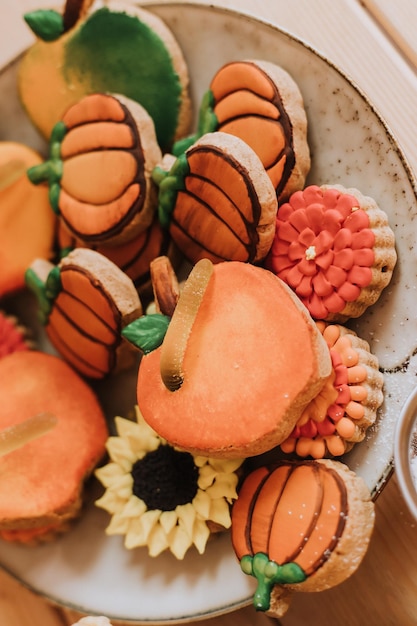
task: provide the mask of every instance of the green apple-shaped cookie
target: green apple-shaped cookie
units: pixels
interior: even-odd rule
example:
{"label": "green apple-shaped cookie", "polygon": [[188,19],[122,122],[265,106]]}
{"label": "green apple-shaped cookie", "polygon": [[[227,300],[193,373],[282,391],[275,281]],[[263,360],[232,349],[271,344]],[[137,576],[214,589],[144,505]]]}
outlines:
{"label": "green apple-shaped cookie", "polygon": [[[61,15],[54,10],[36,11],[25,15],[25,20],[36,35],[37,40],[28,50],[22,59],[19,69],[19,93],[21,101],[28,115],[41,134],[48,138],[54,125],[71,105],[85,95],[97,92],[108,92],[122,94],[140,103],[147,111],[154,121],[158,142],[163,150],[169,149],[173,141],[188,132],[191,119],[191,107],[188,89],[188,71],[182,52],[172,32],[162,20],[148,11],[123,2],[108,2],[105,7],[80,12],[76,18],[66,23],[67,10]],[[66,10],[72,1],[67,0]]]}

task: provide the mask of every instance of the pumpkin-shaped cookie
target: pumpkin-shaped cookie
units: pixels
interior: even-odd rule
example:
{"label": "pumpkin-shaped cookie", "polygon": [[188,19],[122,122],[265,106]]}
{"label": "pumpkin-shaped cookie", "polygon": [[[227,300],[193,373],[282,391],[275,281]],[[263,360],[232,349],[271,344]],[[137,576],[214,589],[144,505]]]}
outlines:
{"label": "pumpkin-shaped cookie", "polygon": [[54,211],[59,214],[67,229],[77,238],[89,244],[116,244],[133,238],[149,226],[154,218],[156,196],[150,173],[162,157],[156,139],[153,122],[148,114],[140,105],[121,96],[106,94],[93,94],[83,98],[70,108],[53,128],[50,141],[50,159],[44,163],[28,170],[29,179],[35,184],[48,181],[50,202]]}
{"label": "pumpkin-shaped cookie", "polygon": [[247,476],[240,490],[232,511],[232,544],[244,572],[257,578],[258,586],[254,598],[256,609],[267,611],[276,616],[283,614],[288,607],[288,591],[319,591],[338,584],[354,573],[366,552],[374,522],[374,507],[365,483],[344,464],[328,460],[315,461],[283,462],[272,467],[260,467]]}
{"label": "pumpkin-shaped cookie", "polygon": [[35,261],[26,273],[27,284],[37,295],[42,319],[49,339],[58,352],[81,374],[90,378],[100,379],[118,369],[134,363],[133,348],[122,341],[121,330],[124,326],[142,314],[142,307],[134,284],[116,265],[98,252],[87,249],[75,249],[56,266],[42,260]]}
{"label": "pumpkin-shaped cookie", "polygon": [[158,209],[161,223],[168,227],[173,240],[188,260],[194,263],[203,258],[208,258],[214,263],[229,261],[257,262],[264,258],[269,250],[274,236],[277,202],[274,188],[258,156],[242,139],[222,132],[205,134],[182,155],[176,159],[168,170],[163,169],[164,163],[154,171],[153,177],[159,186]]}
{"label": "pumpkin-shaped cookie", "polygon": [[307,139],[307,119],[300,89],[291,76],[282,68],[274,63],[258,60],[233,61],[221,67],[212,79],[209,90],[204,96],[200,108],[198,131],[193,137],[179,141],[174,147],[174,153],[178,154],[200,136],[208,132],[220,131],[238,136],[251,146],[260,158],[275,188],[279,201],[288,198],[290,194],[303,187],[310,168],[310,154]]}

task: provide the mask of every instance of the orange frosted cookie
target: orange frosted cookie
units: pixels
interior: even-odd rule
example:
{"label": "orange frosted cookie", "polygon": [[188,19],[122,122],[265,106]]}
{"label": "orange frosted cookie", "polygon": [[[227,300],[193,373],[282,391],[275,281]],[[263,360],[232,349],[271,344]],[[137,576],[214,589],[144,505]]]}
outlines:
{"label": "orange frosted cookie", "polygon": [[134,364],[133,349],[122,340],[121,333],[123,326],[142,314],[142,306],[134,284],[116,265],[98,252],[85,248],[76,248],[56,266],[42,260],[35,261],[26,273],[27,284],[37,296],[40,313],[49,339],[57,350],[78,372],[87,377],[100,379],[118,369]]}
{"label": "orange frosted cookie", "polygon": [[269,250],[274,236],[277,202],[274,188],[258,156],[242,139],[222,132],[215,132],[204,135],[183,154],[169,163],[171,155],[165,157],[165,161],[154,170],[153,178],[159,187],[158,208],[161,225],[169,229],[172,239],[187,259],[193,263],[203,258],[208,258],[213,262],[232,261],[257,262],[264,258]]}
{"label": "orange frosted cookie", "polygon": [[287,453],[297,452],[298,456],[320,458],[327,456],[340,456],[351,449],[354,444],[363,440],[367,430],[375,421],[377,410],[383,402],[383,376],[378,367],[378,359],[370,351],[369,344],[352,331],[340,325],[318,322],[318,326],[324,337],[329,348],[332,361],[333,372],[319,394],[308,406],[288,439],[281,444],[281,449]]}
{"label": "orange frosted cookie", "polygon": [[279,200],[287,199],[291,193],[304,187],[305,180],[310,168],[310,155],[307,140],[307,119],[301,93],[293,78],[282,68],[273,63],[261,60],[244,60],[227,63],[218,70],[212,79],[209,90],[204,96],[200,107],[198,133],[187,140],[180,141],[173,147],[176,155],[198,137],[208,132],[219,131],[238,136],[254,149],[261,160],[274,186]]}
{"label": "orange frosted cookie", "polygon": [[56,423],[50,430],[0,457],[0,537],[6,540],[27,543],[35,543],[53,538],[56,534],[67,530],[71,521],[80,514],[84,482],[104,454],[107,429],[104,415],[94,394],[86,383],[65,362],[54,356],[35,351],[14,352],[0,361],[0,394],[2,399],[0,409],[0,438],[4,443],[5,432],[38,415],[49,414],[55,417]]}
{"label": "orange frosted cookie", "polygon": [[50,159],[44,163],[28,170],[29,179],[36,185],[47,182],[49,186],[49,196],[52,209],[58,214],[70,233],[84,242],[92,244],[121,243],[134,237],[147,228],[153,221],[156,205],[156,193],[151,178],[151,171],[160,161],[162,157],[156,138],[153,122],[146,110],[138,104],[122,96],[96,93],[84,97],[67,110],[53,128],[50,139]]}
{"label": "orange frosted cookie", "polygon": [[24,274],[27,266],[37,257],[51,258],[54,245],[55,225],[55,217],[50,208],[46,188],[34,188],[26,176],[26,169],[42,162],[41,156],[31,148],[23,144],[3,141],[0,146],[0,297],[24,288]]}
{"label": "orange frosted cookie", "polygon": [[281,443],[291,432],[306,406],[320,391],[331,371],[329,350],[315,324],[304,307],[284,283],[267,270],[246,263],[228,262],[213,265],[205,258],[194,267],[182,290],[162,345],[142,358],[139,370],[137,394],[139,408],[148,424],[170,443],[194,453],[229,458],[259,454]]}
{"label": "orange frosted cookie", "polygon": [[192,547],[201,554],[205,552],[207,543],[212,534],[231,528],[230,507],[237,496],[238,472],[243,460],[219,460],[193,455],[171,446],[145,423],[140,413],[137,409],[135,421],[116,416],[115,422],[117,435],[109,438],[106,446],[110,459],[109,463],[96,470],[96,475],[106,489],[102,497],[95,502],[97,506],[106,510],[112,517],[105,534],[123,536],[126,549],[145,547],[152,558],[169,550],[180,561]]}
{"label": "orange frosted cookie", "polygon": [[394,236],[385,213],[379,208],[374,200],[355,189],[347,189],[339,185],[312,186],[294,193],[288,202],[279,207],[276,222],[276,234],[265,265],[289,285],[307,307],[314,319],[342,322],[349,318],[359,317],[367,308],[376,302],[384,288],[389,284],[397,259]]}
{"label": "orange frosted cookie", "polygon": [[245,479],[232,510],[232,544],[243,571],[256,578],[258,584],[253,600],[255,607],[273,617],[280,617],[286,612],[294,592],[316,592],[338,585],[354,573],[360,564],[367,550],[374,524],[374,506],[364,481],[342,463],[328,460],[317,461],[282,462],[277,465],[261,467],[249,474]]}

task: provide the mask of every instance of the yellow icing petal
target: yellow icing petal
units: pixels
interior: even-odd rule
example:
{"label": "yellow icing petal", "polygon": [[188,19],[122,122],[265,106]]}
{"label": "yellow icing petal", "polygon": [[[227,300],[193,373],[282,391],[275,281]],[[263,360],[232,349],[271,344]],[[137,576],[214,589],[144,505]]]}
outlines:
{"label": "yellow icing petal", "polygon": [[122,509],[125,503],[125,499],[120,498],[114,493],[106,491],[103,496],[95,501],[96,506],[105,510],[112,514],[116,513]]}
{"label": "yellow icing petal", "polygon": [[214,522],[219,524],[225,528],[229,528],[231,525],[230,507],[222,498],[217,500],[212,500],[211,503],[209,519]]}
{"label": "yellow icing petal", "polygon": [[121,535],[126,533],[128,529],[128,521],[124,519],[117,515],[114,515],[111,520],[105,531],[107,535]]}
{"label": "yellow icing petal", "polygon": [[183,526],[189,537],[192,537],[193,533],[193,528],[196,517],[196,511],[191,503],[186,503],[188,504],[177,506],[176,511],[178,518],[179,524]]}
{"label": "yellow icing petal", "polygon": [[199,489],[192,503],[198,515],[199,516],[204,519],[208,519],[208,517],[210,510],[211,499],[209,495],[205,492]]}
{"label": "yellow icing petal", "polygon": [[234,459],[228,460],[214,459],[210,459],[210,465],[219,473],[223,474],[232,473],[236,471],[243,463],[243,459]]}
{"label": "yellow icing petal", "polygon": [[207,525],[204,521],[200,520],[196,522],[196,527],[193,539],[193,542],[199,553],[202,554],[204,553],[206,546],[208,540],[210,535],[210,531]]}
{"label": "yellow icing petal", "polygon": [[96,469],[95,471],[95,475],[99,481],[103,484],[104,487],[107,487],[111,485],[116,477],[123,476],[125,473],[119,465],[115,463],[110,463],[106,465]]}
{"label": "yellow icing petal", "polygon": [[164,551],[169,547],[167,536],[164,531],[160,525],[157,525],[153,530],[149,538],[148,543],[148,552],[151,557],[155,557]]}
{"label": "yellow icing petal", "polygon": [[145,503],[141,499],[136,496],[132,494],[127,502],[123,508],[120,514],[121,515],[126,518],[138,518],[144,514],[147,508]]}
{"label": "yellow icing petal", "polygon": [[132,464],[137,460],[137,456],[132,450],[128,442],[120,437],[110,437],[107,441],[106,447],[110,456],[112,460],[120,465],[126,471],[130,471]]}
{"label": "yellow icing petal", "polygon": [[170,550],[178,560],[182,560],[184,558],[185,554],[193,542],[182,526],[176,526],[173,530],[170,539]]}
{"label": "yellow icing petal", "polygon": [[215,479],[217,475],[217,471],[213,469],[210,465],[205,465],[200,468],[199,472],[198,481],[198,485],[201,489],[205,489],[212,484]]}
{"label": "yellow icing petal", "polygon": [[159,522],[164,531],[168,535],[177,524],[178,518],[176,511],[172,510],[173,511],[162,511]]}

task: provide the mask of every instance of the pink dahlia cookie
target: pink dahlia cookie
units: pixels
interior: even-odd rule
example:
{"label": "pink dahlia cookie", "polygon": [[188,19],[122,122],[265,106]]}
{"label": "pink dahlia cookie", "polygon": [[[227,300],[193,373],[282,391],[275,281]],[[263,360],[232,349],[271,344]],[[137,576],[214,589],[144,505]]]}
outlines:
{"label": "pink dahlia cookie", "polygon": [[14,352],[18,351],[27,350],[31,347],[27,340],[27,334],[26,329],[18,325],[14,317],[0,312],[0,359]]}
{"label": "pink dahlia cookie", "polygon": [[320,393],[306,408],[288,439],[281,444],[281,449],[287,453],[295,452],[298,456],[318,458],[341,456],[352,448],[354,444],[363,440],[367,430],[375,421],[378,409],[383,402],[383,376],[379,369],[377,357],[370,352],[369,344],[350,330],[340,325],[316,322],[329,348],[332,362],[332,373]]}
{"label": "pink dahlia cookie", "polygon": [[289,285],[296,293],[309,310],[315,320],[340,321],[358,317],[371,305],[376,302],[384,288],[389,284],[397,258],[394,234],[389,225],[387,217],[372,198],[363,195],[356,189],[347,189],[339,185],[310,186],[295,193],[279,208],[276,220],[276,234],[265,265]]}

